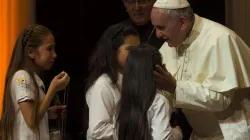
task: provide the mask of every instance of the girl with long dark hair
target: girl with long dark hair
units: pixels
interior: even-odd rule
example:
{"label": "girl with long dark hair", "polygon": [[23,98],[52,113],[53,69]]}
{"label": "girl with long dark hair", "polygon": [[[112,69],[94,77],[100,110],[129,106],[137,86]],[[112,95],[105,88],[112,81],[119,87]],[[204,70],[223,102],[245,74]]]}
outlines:
{"label": "girl with long dark hair", "polygon": [[168,100],[162,95],[158,93],[154,80],[153,72],[156,65],[162,66],[162,59],[161,55],[158,50],[151,46],[147,45],[141,45],[141,46],[129,49],[129,54],[124,68],[122,84],[121,97],[118,103],[117,108],[116,123],[114,137],[118,140],[166,140],[171,139],[182,140],[182,133],[179,129],[175,128],[171,128],[170,122],[171,110]]}
{"label": "girl with long dark hair", "polygon": [[89,140],[98,139],[113,140],[113,131],[114,127],[113,116],[115,114],[115,110],[117,102],[120,98],[120,94],[121,84],[123,69],[128,53],[128,49],[132,47],[140,44],[140,40],[136,31],[130,26],[126,26],[118,24],[118,25],[113,26],[106,31],[105,32],[97,44],[97,48],[92,57],[89,68],[90,75],[88,79],[86,90],[86,98],[87,104],[89,108],[89,127],[87,133],[87,139]]}

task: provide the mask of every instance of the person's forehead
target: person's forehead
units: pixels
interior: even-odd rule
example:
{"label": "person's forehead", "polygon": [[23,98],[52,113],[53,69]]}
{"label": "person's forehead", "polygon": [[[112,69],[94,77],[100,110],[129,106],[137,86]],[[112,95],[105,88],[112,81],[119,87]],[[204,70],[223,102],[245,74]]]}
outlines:
{"label": "person's forehead", "polygon": [[43,47],[47,47],[53,45],[54,47],[55,43],[54,36],[51,34],[48,35],[43,38],[43,41],[41,45]]}
{"label": "person's forehead", "polygon": [[123,43],[128,44],[134,44],[132,45],[137,44],[139,45],[138,42],[140,42],[140,38],[139,37],[134,35],[130,35],[130,36],[125,37],[125,42]]}
{"label": "person's forehead", "polygon": [[54,36],[51,34],[49,34],[47,35],[42,38],[44,43],[53,42],[54,42]]}
{"label": "person's forehead", "polygon": [[166,24],[167,20],[167,16],[166,12],[162,9],[157,8],[153,8],[152,10],[151,17],[152,24],[156,26],[158,25],[158,26]]}

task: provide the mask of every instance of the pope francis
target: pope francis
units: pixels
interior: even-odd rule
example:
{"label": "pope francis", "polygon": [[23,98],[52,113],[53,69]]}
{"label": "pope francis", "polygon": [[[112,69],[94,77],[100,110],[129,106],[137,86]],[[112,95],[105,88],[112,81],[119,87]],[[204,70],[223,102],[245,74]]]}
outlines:
{"label": "pope francis", "polygon": [[194,14],[192,9],[186,0],[157,0],[151,13],[151,19],[152,23],[156,28],[157,37],[166,40],[160,50],[165,64],[164,68],[157,66],[157,71],[154,72],[156,83],[166,97],[170,100],[174,107],[181,108],[193,128],[193,132],[190,138],[192,140],[250,140],[250,92],[249,88],[250,84],[250,49],[238,35],[226,27],[220,24]]}

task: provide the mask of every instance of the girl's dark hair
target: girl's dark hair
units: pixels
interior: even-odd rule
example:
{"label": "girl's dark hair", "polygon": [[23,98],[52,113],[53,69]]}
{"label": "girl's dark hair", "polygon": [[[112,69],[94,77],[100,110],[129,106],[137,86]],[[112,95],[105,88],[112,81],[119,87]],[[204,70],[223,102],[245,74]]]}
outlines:
{"label": "girl's dark hair", "polygon": [[90,74],[88,79],[87,82],[85,91],[87,91],[94,83],[98,78],[100,76],[105,73],[106,74],[107,74],[112,81],[113,85],[114,84],[116,83],[118,78],[117,75],[119,67],[119,64],[117,58],[117,52],[119,47],[123,44],[124,44],[125,38],[130,35],[133,35],[138,36],[138,34],[136,30],[131,26],[121,24],[117,24],[112,26],[106,30],[98,42],[96,47],[97,47],[90,60],[89,71]]}
{"label": "girl's dark hair", "polygon": [[47,28],[41,25],[32,25],[23,30],[16,41],[9,66],[7,72],[5,83],[4,97],[3,102],[3,107],[1,121],[1,134],[2,140],[12,140],[13,138],[13,130],[15,119],[15,111],[13,102],[11,94],[11,82],[14,74],[19,70],[24,70],[30,74],[31,78],[31,83],[34,83],[35,91],[36,98],[34,103],[35,105],[34,110],[35,108],[34,114],[35,112],[35,127],[36,131],[38,131],[38,127],[39,125],[37,113],[39,100],[39,89],[38,85],[35,80],[35,75],[34,75],[36,68],[37,70],[36,66],[33,61],[28,55],[28,49],[33,48],[31,49],[36,49],[43,44],[43,38],[52,33],[51,32],[48,28]]}
{"label": "girl's dark hair", "polygon": [[117,119],[116,128],[118,128],[117,132],[119,140],[152,140],[151,130],[149,125],[148,116],[148,110],[152,103],[155,97],[156,93],[156,86],[154,82],[153,71],[156,65],[162,65],[162,59],[161,55],[157,49],[151,46],[145,44],[138,47],[131,48],[128,56],[123,75],[122,87],[121,94],[121,98],[118,104],[117,109]]}

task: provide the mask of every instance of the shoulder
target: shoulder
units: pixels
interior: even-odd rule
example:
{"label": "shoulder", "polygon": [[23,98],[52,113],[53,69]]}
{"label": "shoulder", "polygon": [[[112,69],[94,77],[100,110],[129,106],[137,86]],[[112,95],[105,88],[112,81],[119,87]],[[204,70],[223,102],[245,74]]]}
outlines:
{"label": "shoulder", "polygon": [[93,101],[99,100],[100,101],[111,101],[115,98],[115,94],[117,94],[116,88],[114,84],[113,86],[111,79],[110,79],[107,74],[104,74],[100,76],[90,88],[87,92],[85,98],[88,104]]}
{"label": "shoulder", "polygon": [[167,99],[162,95],[158,93],[157,93],[153,102],[154,103],[161,104],[165,104],[167,101]]}
{"label": "shoulder", "polygon": [[205,18],[201,17],[199,17],[197,22],[200,23],[196,25],[197,29],[194,35],[196,35],[197,36],[195,40],[192,44],[192,48],[193,50],[195,46],[196,53],[201,51],[204,52],[208,52],[208,54],[212,54],[212,52],[220,53],[222,51],[217,51],[218,49],[221,50],[230,52],[231,51],[231,47],[237,45],[237,43],[233,43],[237,41],[238,35],[230,29],[225,26],[221,24]]}
{"label": "shoulder", "polygon": [[170,110],[170,106],[168,100],[162,95],[157,93],[151,106],[149,110],[149,111],[153,112],[157,112],[155,111],[163,109],[166,110]]}
{"label": "shoulder", "polygon": [[31,80],[32,82],[30,74],[26,71],[24,70],[19,70],[13,75],[12,82],[18,83],[17,84],[19,85],[25,83],[27,84],[28,82],[30,85]]}
{"label": "shoulder", "polygon": [[236,33],[227,27],[221,24],[205,18],[201,18],[203,19],[203,24],[202,35],[213,44],[216,43],[217,45],[218,41],[226,41],[231,39],[235,39],[239,36]]}
{"label": "shoulder", "polygon": [[97,94],[100,94],[96,92],[107,93],[106,91],[112,91],[110,90],[114,89],[113,85],[111,80],[107,74],[102,74],[94,83],[87,92],[87,95],[94,93]]}
{"label": "shoulder", "polygon": [[19,70],[15,72],[13,77],[17,77],[24,76],[26,78],[31,78],[30,74],[26,71],[24,70]]}
{"label": "shoulder", "polygon": [[98,86],[103,86],[101,87],[105,86],[109,86],[113,83],[112,82],[110,78],[107,74],[102,74],[96,81],[93,86],[97,85]]}
{"label": "shoulder", "polygon": [[33,84],[31,83],[35,84],[32,82],[36,82],[38,85],[39,86],[44,86],[44,83],[43,82],[38,75],[34,73],[34,80],[36,81],[33,81],[31,76],[30,73],[26,72],[28,71],[22,70],[18,70],[13,76],[12,80],[14,80],[20,82],[22,81],[26,83],[27,84]]}
{"label": "shoulder", "polygon": [[27,100],[31,100],[35,99],[35,93],[34,95],[35,89],[34,82],[31,77],[31,76],[27,71],[23,70],[18,70],[13,76],[11,83],[11,94],[13,95],[13,99],[18,102],[22,102]]}

